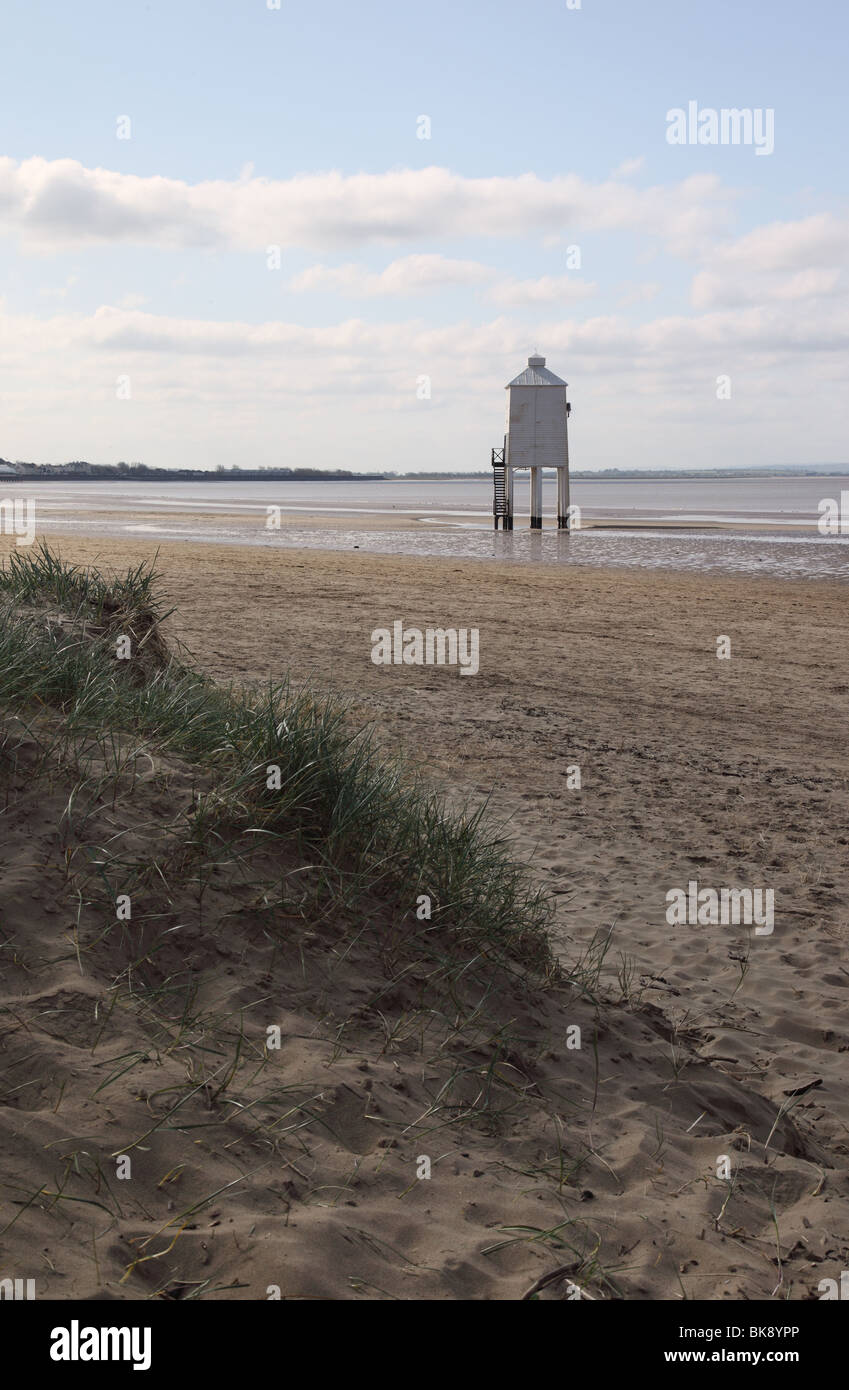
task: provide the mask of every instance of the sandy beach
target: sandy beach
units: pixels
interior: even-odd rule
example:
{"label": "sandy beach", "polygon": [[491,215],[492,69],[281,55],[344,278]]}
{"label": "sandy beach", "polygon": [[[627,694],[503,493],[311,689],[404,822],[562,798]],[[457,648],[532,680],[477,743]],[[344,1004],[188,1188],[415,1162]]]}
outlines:
{"label": "sandy beach", "polygon": [[[346,694],[354,722],[374,725],[386,749],[403,749],[454,802],[487,800],[521,856],[557,899],[555,940],[565,966],[591,970],[600,942],[608,948],[597,972],[601,1008],[576,995],[574,1017],[585,1029],[582,1051],[564,1054],[562,1037],[533,1074],[539,1108],[523,1093],[524,1110],[500,1130],[464,1130],[462,1149],[447,1142],[441,1180],[407,1193],[399,1158],[416,1103],[402,1055],[344,1056],[330,1065],[340,1129],[309,1161],[329,1182],[352,1182],[348,1212],[296,1178],[284,1227],[263,1205],[263,1182],[218,1203],[240,1250],[237,1273],[251,1298],[268,1281],[293,1297],[517,1298],[560,1262],[558,1240],[504,1235],[509,1227],[549,1231],[567,1220],[625,1298],[816,1299],[819,1278],[837,1277],[849,1258],[849,1095],[846,1088],[849,897],[849,785],[845,753],[849,620],[845,585],[652,572],[575,570],[376,555],[159,543],[157,564],[175,614],[166,625],[204,671],[223,682],[291,678]],[[407,626],[479,629],[480,671],[465,679],[455,667],[375,666],[370,634],[400,619]],[[669,925],[666,894],[695,880],[702,887],[757,886],[774,892],[775,926],[768,936],[739,925]],[[66,560],[125,568],[152,553],[148,542],[64,539],[57,545]],[[330,1062],[316,1038],[296,1044],[287,1061],[294,1079]],[[233,1008],[250,992],[239,971],[218,981],[219,1006]],[[566,1188],[551,1177],[566,1136],[580,1175]],[[77,1284],[98,1288],[91,1259],[63,1250]],[[208,1190],[230,1168],[210,1147],[203,1172]],[[57,1137],[56,1125],[30,1112],[28,1134]],[[216,1230],[219,1278],[237,1271]],[[370,1104],[381,1117],[381,1145],[365,1134]],[[86,1105],[60,1115],[86,1131]],[[732,1157],[733,1182],[716,1179],[722,1155]],[[609,1284],[588,1281],[586,1297],[609,1297]],[[717,659],[720,637],[730,638],[730,659]],[[118,1247],[100,1259],[118,1271]],[[21,874],[32,843],[20,840]]]}

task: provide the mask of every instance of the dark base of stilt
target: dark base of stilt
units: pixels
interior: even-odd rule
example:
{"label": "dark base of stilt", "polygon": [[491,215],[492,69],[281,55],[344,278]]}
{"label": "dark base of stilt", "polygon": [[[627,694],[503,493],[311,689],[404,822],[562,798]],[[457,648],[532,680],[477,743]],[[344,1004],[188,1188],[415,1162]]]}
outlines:
{"label": "dark base of stilt", "polygon": [[542,517],[535,517],[533,515],[530,519],[530,525],[531,529],[542,529]]}
{"label": "dark base of stilt", "polygon": [[504,519],[504,529],[511,531],[513,530],[513,517],[509,516]]}
{"label": "dark base of stilt", "polygon": [[563,530],[569,530],[569,518],[560,516],[558,518],[558,529]]}

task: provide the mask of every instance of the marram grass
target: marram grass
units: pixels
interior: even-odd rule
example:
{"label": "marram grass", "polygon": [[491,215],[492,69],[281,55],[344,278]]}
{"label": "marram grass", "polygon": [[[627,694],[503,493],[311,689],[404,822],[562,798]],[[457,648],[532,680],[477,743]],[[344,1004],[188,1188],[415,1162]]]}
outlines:
{"label": "marram grass", "polygon": [[[399,759],[378,751],[368,731],[352,729],[340,698],[293,687],[288,680],[255,688],[222,687],[170,653],[159,630],[167,613],[160,596],[160,578],[151,562],[115,578],[63,562],[43,543],[30,554],[14,553],[0,572],[0,708],[19,715],[50,711],[60,714],[66,746],[130,735],[165,757],[171,755],[192,763],[214,780],[216,813],[238,831],[266,830],[296,837],[300,845],[399,908],[409,907],[413,926],[438,937],[445,953],[482,952],[551,973],[553,965],[547,930],[551,912],[550,899],[532,883],[525,868],[511,858],[507,841],[482,809],[454,811]],[[433,920],[418,923],[413,908],[422,893],[432,898]],[[116,660],[117,639],[130,636],[136,657]],[[268,789],[268,768],[279,768],[279,790]]]}

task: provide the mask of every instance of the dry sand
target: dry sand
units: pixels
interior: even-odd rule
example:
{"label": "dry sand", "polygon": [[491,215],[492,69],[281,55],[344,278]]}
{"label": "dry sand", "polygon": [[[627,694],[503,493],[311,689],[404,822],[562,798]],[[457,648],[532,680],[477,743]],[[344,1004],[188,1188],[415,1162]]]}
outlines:
{"label": "dry sand", "polygon": [[[79,1245],[92,1220],[41,1214],[27,1248],[40,1248],[46,1296],[140,1296],[165,1285],[179,1289],[214,1272],[213,1287],[240,1284],[225,1296],[258,1298],[274,1283],[289,1297],[517,1298],[550,1269],[569,1268],[590,1297],[610,1296],[609,1277],[627,1298],[816,1298],[818,1281],[849,1267],[848,931],[849,927],[849,780],[846,756],[849,613],[844,585],[579,569],[161,543],[158,563],[177,614],[168,624],[205,671],[222,680],[304,679],[351,695],[354,719],[375,722],[388,747],[404,746],[454,798],[488,798],[537,875],[558,896],[557,941],[567,967],[597,938],[611,935],[602,980],[609,1008],[578,998],[569,1017],[585,1030],[580,1052],[564,1049],[562,1007],[551,1001],[521,1025],[548,1042],[524,1068],[519,1109],[500,1125],[470,1123],[422,1139],[416,1127],[437,1076],[400,1046],[380,1052],[366,1031],[335,1057],[315,1023],[316,974],[303,975],[300,996],[288,1002],[286,1084],[321,1086],[334,1123],[313,1136],[295,1177],[256,1161],[256,1178],[223,1194],[174,1249],[121,1282],[127,1242],[154,1235],[167,1215],[154,1179],[188,1158],[185,1133],[173,1133],[150,1157],[149,1223],[125,1215],[93,1254]],[[0,1131],[4,1171],[40,1152],[111,1146],[91,1093],[104,1075],[91,1059],[93,985],[67,964],[4,981],[3,1007],[26,1020],[32,1090]],[[4,847],[3,929],[35,932],[41,960],[56,929],[42,891],[61,795],[55,805],[33,808]],[[399,618],[407,625],[479,628],[481,672],[470,679],[449,668],[375,667],[369,634]],[[701,885],[773,888],[776,930],[761,938],[742,926],[668,926],[665,893],[696,878]],[[222,1014],[247,1004],[264,967],[251,938],[227,939],[208,998]],[[256,1159],[242,1134],[231,1151],[201,1128],[191,1157],[192,1193],[212,1192]],[[149,543],[61,540],[64,558],[120,567],[152,552]],[[143,1130],[136,1091],[110,1090],[116,1136]],[[59,1011],[73,1054],[50,1051],[44,1001]],[[421,1152],[438,1159],[430,1182],[415,1182],[414,1162]],[[731,1156],[733,1182],[717,1181],[719,1155]],[[67,1073],[67,1098],[56,1108],[55,1076]],[[731,637],[731,660],[717,660],[717,636]],[[561,1147],[578,1166],[558,1180]],[[572,766],[580,765],[581,790],[567,786]],[[167,814],[153,799],[138,815]],[[4,1201],[0,1228],[15,1213]]]}

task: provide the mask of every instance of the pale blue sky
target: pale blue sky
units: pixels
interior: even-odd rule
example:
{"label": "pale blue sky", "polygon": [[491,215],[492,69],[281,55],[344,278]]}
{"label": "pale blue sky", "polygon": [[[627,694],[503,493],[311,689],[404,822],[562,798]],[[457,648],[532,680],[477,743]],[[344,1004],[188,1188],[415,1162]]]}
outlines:
{"label": "pale blue sky", "polygon": [[[150,464],[287,463],[396,469],[484,467],[503,429],[503,387],[537,346],[572,387],[576,467],[845,462],[849,328],[845,102],[848,14],[843,0],[759,3],[600,0],[485,3],[266,5],[266,0],[131,4],[32,2],[1,18],[5,94],[0,122],[0,455],[41,460],[141,458]],[[670,146],[666,111],[689,103],[774,111],[775,152],[762,157],[750,146]],[[730,376],[731,399],[717,398],[717,376]],[[268,269],[268,245],[281,246],[280,269]],[[431,139],[416,138],[420,115],[431,120]],[[126,115],[132,138],[117,139],[117,121]],[[569,264],[567,247],[579,247],[580,268]]]}

